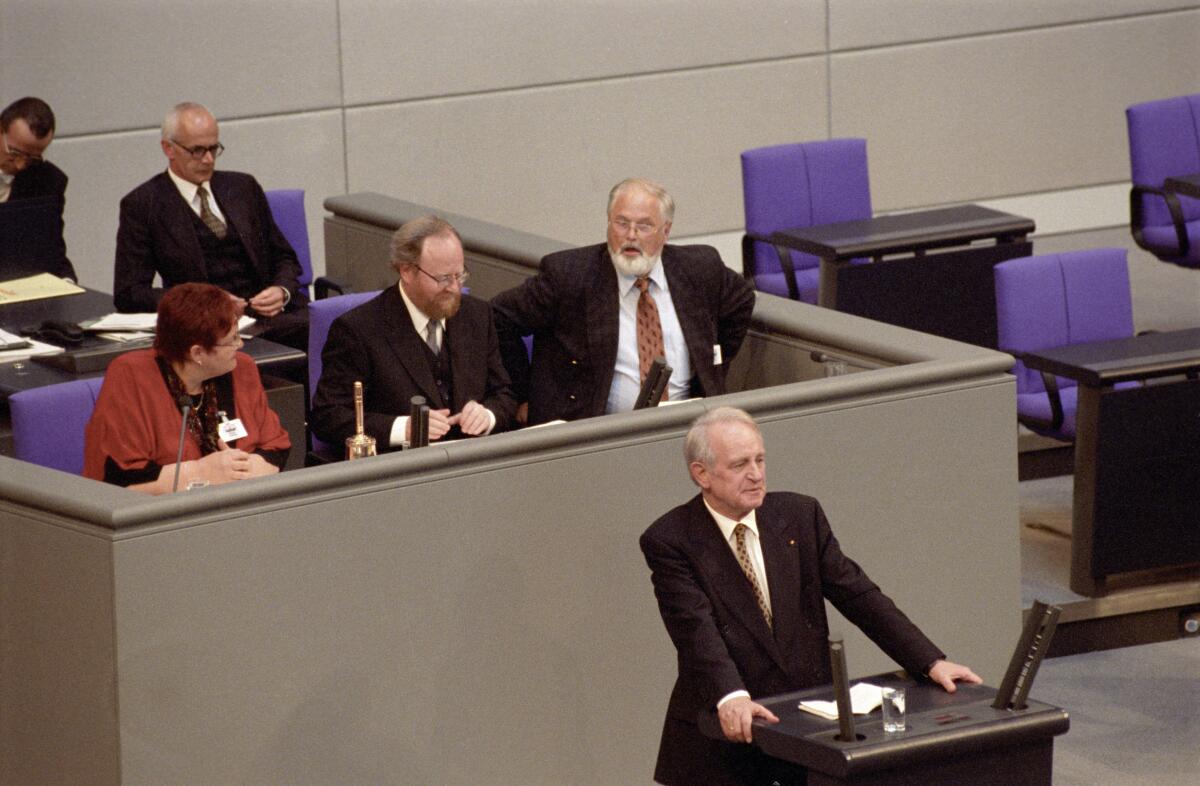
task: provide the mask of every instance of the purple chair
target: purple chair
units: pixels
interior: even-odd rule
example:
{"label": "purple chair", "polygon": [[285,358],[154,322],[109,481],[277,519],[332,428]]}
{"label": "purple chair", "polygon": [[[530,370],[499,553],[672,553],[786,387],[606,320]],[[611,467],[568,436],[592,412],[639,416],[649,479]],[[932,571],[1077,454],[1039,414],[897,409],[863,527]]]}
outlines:
{"label": "purple chair", "polygon": [[[1018,420],[1035,432],[1067,441],[1075,440],[1076,381],[1027,369],[1020,361],[1023,353],[1070,344],[1131,337],[1133,333],[1132,305],[1125,249],[1106,248],[1019,258],[999,263],[994,268],[999,347],[1019,358],[1016,364]],[[1126,383],[1117,387],[1126,387],[1138,383]]]}
{"label": "purple chair", "polygon": [[343,288],[328,278],[319,277],[314,281],[306,217],[304,206],[304,189],[278,189],[265,192],[269,207],[276,224],[295,252],[301,267],[299,286],[307,298],[311,300],[309,289],[310,284],[314,284],[317,299],[322,299],[328,296],[330,289],[342,295]]}
{"label": "purple chair", "polygon": [[1136,244],[1162,260],[1188,267],[1200,267],[1200,201],[1163,191],[1165,178],[1200,173],[1200,94],[1136,104],[1126,110],[1133,187],[1130,194],[1131,230]]}
{"label": "purple chair", "polygon": [[[308,306],[309,316],[308,372],[309,401],[313,400],[322,369],[322,352],[332,321],[350,309],[363,303],[378,295],[379,291],[347,294],[312,301]],[[337,452],[330,446],[311,435],[313,453],[331,456]]]}
{"label": "purple chair", "polygon": [[17,392],[8,399],[12,424],[15,457],[21,460],[75,474],[81,474],[84,466],[84,435],[103,381],[102,376],[52,385]]}
{"label": "purple chair", "polygon": [[769,236],[779,230],[871,218],[872,214],[865,138],[848,138],[782,145],[746,150],[741,155],[746,232],[742,240],[743,272],[758,290],[816,304],[819,278],[819,258],[772,244]]}

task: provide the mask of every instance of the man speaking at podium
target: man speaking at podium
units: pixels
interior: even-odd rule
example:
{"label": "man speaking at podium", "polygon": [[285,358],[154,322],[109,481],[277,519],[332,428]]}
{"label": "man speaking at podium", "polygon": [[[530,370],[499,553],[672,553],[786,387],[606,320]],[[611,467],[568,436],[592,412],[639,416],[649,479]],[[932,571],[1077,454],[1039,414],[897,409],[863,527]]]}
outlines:
{"label": "man speaking at podium", "polygon": [[[777,723],[776,716],[753,699],[832,683],[825,598],[914,677],[924,676],[954,693],[956,680],[978,683],[980,679],[970,668],[944,660],[944,655],[849,558],[843,555],[817,500],[801,494],[766,491],[764,445],[754,420],[742,410],[721,406],[696,419],[686,437],[685,456],[691,477],[702,493],[653,522],[639,542],[652,573],[652,580],[664,623],[678,653],[679,674],[670,699],[654,779],[663,784],[803,784],[807,778],[802,767],[768,757],[750,745],[754,717]],[[696,724],[700,713],[715,708],[727,741],[704,738]]]}

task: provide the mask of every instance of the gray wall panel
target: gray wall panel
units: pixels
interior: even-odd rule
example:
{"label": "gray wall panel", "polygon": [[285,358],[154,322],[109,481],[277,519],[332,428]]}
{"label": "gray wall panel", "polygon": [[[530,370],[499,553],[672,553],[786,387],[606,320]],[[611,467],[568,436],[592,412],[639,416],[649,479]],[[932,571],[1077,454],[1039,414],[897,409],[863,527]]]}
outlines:
{"label": "gray wall panel", "polygon": [[337,106],[339,94],[336,0],[220,0],[198,3],[134,0],[80,3],[73,0],[6,0],[0,9],[0,98],[36,94],[50,102],[58,116],[61,136],[159,125],[167,108],[183,99],[206,102],[218,116],[235,117]]}
{"label": "gray wall panel", "polygon": [[[56,140],[48,154],[70,177],[65,218],[68,252],[84,285],[111,293],[120,199],[140,183],[167,167],[159,144],[160,132],[155,130]],[[324,196],[345,191],[342,173],[341,118],[338,110],[316,113],[220,123],[221,139],[228,149],[218,163],[219,168],[250,172],[266,188],[306,188],[306,209],[314,268],[324,272],[324,238],[321,229]]]}
{"label": "gray wall panel", "polygon": [[426,101],[347,111],[348,189],[376,191],[572,242],[602,241],[607,190],[624,176],[641,175],[661,180],[672,192],[678,204],[675,233],[737,228],[743,222],[738,155],[743,148],[826,134],[824,58],[803,58],[788,61],[488,95]]}
{"label": "gray wall panel", "polygon": [[751,0],[734,5],[720,0],[664,0],[656,3],[616,2],[565,2],[561,0],[512,0],[428,2],[382,2],[378,0],[344,0],[340,3],[346,105],[500,89],[786,57],[823,51],[825,45],[824,0]]}
{"label": "gray wall panel", "polygon": [[1055,0],[1049,3],[1042,0],[829,0],[830,48],[834,50],[880,46],[906,42],[950,38],[986,33],[1098,20],[1122,16],[1200,7],[1196,0]]}
{"label": "gray wall panel", "polygon": [[1200,83],[1200,61],[1195,54],[1200,35],[1200,11],[835,55],[832,59],[833,136],[867,136],[871,162],[873,199],[876,209],[901,208],[1120,181],[1129,177],[1124,110],[1128,103],[1195,91]]}

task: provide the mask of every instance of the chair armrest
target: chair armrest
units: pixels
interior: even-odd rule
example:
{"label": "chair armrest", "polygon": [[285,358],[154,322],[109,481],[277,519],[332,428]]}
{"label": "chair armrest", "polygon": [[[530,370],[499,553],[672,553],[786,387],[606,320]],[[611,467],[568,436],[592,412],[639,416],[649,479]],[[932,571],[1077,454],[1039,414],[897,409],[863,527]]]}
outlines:
{"label": "chair armrest", "polygon": [[315,299],[320,300],[328,297],[330,291],[334,291],[338,295],[346,294],[344,287],[333,280],[323,276],[315,278],[313,283]]}
{"label": "chair armrest", "polygon": [[[1137,245],[1160,258],[1174,259],[1184,257],[1189,253],[1190,246],[1182,209],[1177,194],[1158,188],[1135,185],[1130,190],[1131,232]],[[1156,196],[1163,199],[1171,216],[1177,239],[1177,247],[1172,247],[1151,243],[1145,239],[1143,230],[1144,224],[1144,200],[1145,196]]]}
{"label": "chair armrest", "polygon": [[743,236],[742,243],[743,265],[743,276],[753,283],[755,273],[754,250],[753,246],[754,242],[762,242],[772,245],[775,249],[779,259],[781,270],[784,274],[789,299],[796,300],[800,299],[798,284],[792,259],[790,249],[780,244],[775,243],[772,236],[766,236],[756,233],[746,232]]}
{"label": "chair armrest", "polygon": [[[1050,420],[1026,415],[1018,415],[1018,421],[1036,430],[1057,432],[1061,430],[1065,417],[1060,393],[1057,383],[1057,379],[1052,373],[1040,372],[1051,409],[1051,416]],[[1023,361],[1027,355],[1024,351],[1003,348],[999,350],[1008,353],[1018,360]]]}

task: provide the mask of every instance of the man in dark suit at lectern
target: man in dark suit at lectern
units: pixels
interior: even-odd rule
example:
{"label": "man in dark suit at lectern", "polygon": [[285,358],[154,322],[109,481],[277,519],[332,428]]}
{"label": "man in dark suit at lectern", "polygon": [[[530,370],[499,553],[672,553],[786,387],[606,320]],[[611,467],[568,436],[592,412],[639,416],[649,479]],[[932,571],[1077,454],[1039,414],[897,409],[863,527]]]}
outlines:
{"label": "man in dark suit at lectern", "polygon": [[[843,555],[817,500],[801,494],[766,492],[764,446],[754,419],[741,410],[721,406],[695,420],[686,438],[685,451],[689,472],[702,493],[653,523],[639,542],[652,573],[652,581],[664,623],[678,653],[679,674],[669,702],[654,778],[664,785],[805,783],[804,769],[766,756],[750,745],[754,717],[777,723],[777,717],[753,698],[828,684],[832,680],[824,599],[828,600],[914,677],[926,677],[953,693],[956,681],[981,682],[970,668],[944,660],[944,655],[849,558]],[[715,708],[727,741],[713,741],[701,734],[696,721],[701,713]]]}
{"label": "man in dark suit at lectern", "polygon": [[429,440],[483,435],[509,428],[516,406],[502,362],[489,303],[461,293],[468,276],[460,237],[450,224],[433,215],[408,221],[393,234],[390,255],[400,281],[372,299],[340,316],[331,325],[322,355],[322,373],[313,399],[312,429],[322,441],[339,445],[356,432],[352,384],[361,380],[364,390],[364,432],[375,439],[380,451],[405,447],[410,440],[409,405],[412,397],[421,394],[430,405]]}

